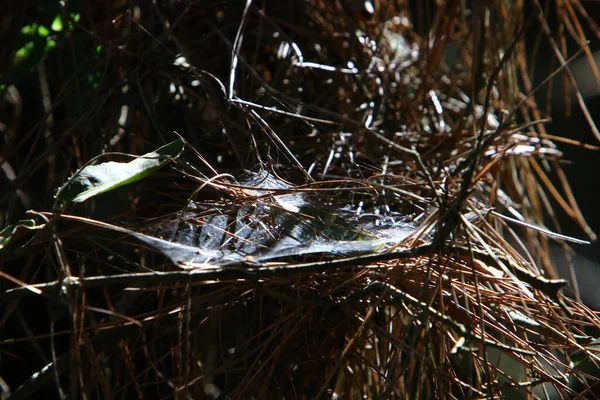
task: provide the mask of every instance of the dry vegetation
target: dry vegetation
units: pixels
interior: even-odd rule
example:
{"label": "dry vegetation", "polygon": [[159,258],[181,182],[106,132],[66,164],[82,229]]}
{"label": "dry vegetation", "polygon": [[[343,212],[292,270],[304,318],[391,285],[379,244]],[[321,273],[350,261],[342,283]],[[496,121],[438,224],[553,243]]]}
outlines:
{"label": "dry vegetation", "polygon": [[[544,129],[545,115],[534,99],[524,33],[539,30],[539,42],[555,50],[556,75],[571,82],[565,60],[579,49],[566,49],[567,37],[585,46],[584,32],[598,33],[579,0],[563,0],[549,6],[537,1],[475,1],[471,10],[461,1],[373,1],[373,11],[354,1],[182,1],[85,3],[59,8],[24,9],[5,18],[4,34],[14,51],[4,51],[1,119],[4,138],[1,154],[5,176],[1,215],[5,226],[28,220],[4,232],[2,245],[0,342],[3,390],[18,398],[232,398],[236,399],[497,398],[593,397],[595,379],[578,368],[599,358],[590,332],[600,327],[598,314],[562,293],[566,282],[554,277],[547,240],[562,242],[552,203],[576,221],[591,241],[597,239],[580,214],[560,168],[560,152]],[[153,176],[79,203],[55,191],[87,163],[127,162],[181,136],[186,148]],[[36,61],[17,60],[23,27],[36,23],[36,40],[54,41]],[[58,18],[63,25],[46,36],[39,29]],[[552,32],[545,21],[556,19]]]}

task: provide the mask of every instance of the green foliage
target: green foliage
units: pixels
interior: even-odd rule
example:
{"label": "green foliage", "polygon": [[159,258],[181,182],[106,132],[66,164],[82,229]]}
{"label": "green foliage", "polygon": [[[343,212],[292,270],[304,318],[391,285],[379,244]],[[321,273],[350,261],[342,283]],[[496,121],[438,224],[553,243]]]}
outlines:
{"label": "green foliage", "polygon": [[26,237],[29,237],[32,232],[43,228],[46,224],[38,224],[35,220],[29,219],[31,220],[23,220],[16,223],[8,226],[1,231],[0,232],[0,251],[4,250],[10,246],[14,245],[14,243]]}
{"label": "green foliage", "polygon": [[114,189],[140,180],[150,175],[162,167],[171,159],[179,157],[184,147],[184,140],[178,139],[152,152],[139,157],[129,163],[108,162],[97,165],[89,165],[80,170],[57,191],[57,199],[65,203],[72,202],[82,202],[97,195],[108,192]]}
{"label": "green foliage", "polygon": [[0,91],[6,89],[7,86],[18,83],[43,62],[50,52],[56,48],[59,41],[62,37],[68,37],[75,27],[75,23],[80,20],[81,15],[76,12],[68,12],[66,17],[63,16],[63,10],[59,9],[58,4],[44,7],[36,21],[22,27],[17,42],[17,49],[14,54],[12,62],[12,67],[4,74],[0,78]]}

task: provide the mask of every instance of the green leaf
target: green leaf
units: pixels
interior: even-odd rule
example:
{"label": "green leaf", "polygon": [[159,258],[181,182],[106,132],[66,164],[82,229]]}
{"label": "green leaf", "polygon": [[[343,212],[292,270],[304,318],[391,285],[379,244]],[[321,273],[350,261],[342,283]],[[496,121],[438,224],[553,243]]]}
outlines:
{"label": "green leaf", "polygon": [[42,37],[46,37],[50,35],[50,32],[45,26],[41,25],[40,25],[37,30],[38,35]]}
{"label": "green leaf", "polygon": [[39,225],[36,221],[32,220],[23,220],[11,225],[0,231],[0,251],[4,249],[9,246],[11,242],[14,244],[14,242],[26,236],[32,232],[32,231],[41,229],[45,227],[45,224]]}
{"label": "green leaf", "polygon": [[178,139],[152,152],[139,157],[129,163],[109,162],[85,167],[79,171],[57,191],[57,198],[64,202],[82,202],[97,195],[108,192],[114,189],[140,180],[150,175],[165,165],[169,159],[177,158],[182,153],[184,146],[183,140]]}
{"label": "green leaf", "polygon": [[46,52],[47,38],[36,35],[32,36],[21,36],[20,48],[16,51],[13,61],[13,65],[6,74],[0,76],[0,83],[4,85],[8,85],[20,82],[24,78],[40,64],[44,59]]}
{"label": "green leaf", "polygon": [[21,61],[29,57],[35,47],[35,43],[32,41],[25,43],[21,48],[16,51],[15,56],[15,63],[17,64],[21,63]]}
{"label": "green leaf", "polygon": [[44,51],[47,53],[56,47],[56,43],[54,40],[50,39],[48,39],[46,43],[46,45]]}
{"label": "green leaf", "polygon": [[63,24],[62,19],[60,15],[57,15],[54,19],[51,25],[51,29],[56,32],[59,32],[63,30]]}
{"label": "green leaf", "polygon": [[31,25],[27,25],[21,28],[21,32],[22,34],[27,36],[31,36],[35,35],[38,25],[36,24],[29,24]]}

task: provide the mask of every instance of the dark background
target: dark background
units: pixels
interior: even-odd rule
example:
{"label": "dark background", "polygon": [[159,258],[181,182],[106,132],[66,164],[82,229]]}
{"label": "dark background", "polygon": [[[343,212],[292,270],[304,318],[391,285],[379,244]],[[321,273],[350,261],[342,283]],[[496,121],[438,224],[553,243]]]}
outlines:
{"label": "dark background", "polygon": [[[600,152],[564,143],[556,142],[557,146],[564,154],[563,167],[574,195],[584,216],[594,232],[600,233],[600,210],[599,206],[600,186]],[[565,87],[566,74],[559,74],[545,87],[536,94],[536,99],[542,110],[546,110],[552,121],[546,127],[549,134],[560,136],[596,146],[600,143],[595,137],[584,115],[575,98],[572,87]],[[543,38],[538,42],[540,31],[538,23],[527,32],[527,44],[530,49],[528,64],[535,66],[531,75],[536,85],[540,83],[560,66],[547,40]],[[587,64],[586,58],[582,55],[569,65],[580,89],[584,94],[586,104],[596,124],[600,124],[600,88],[597,88],[591,68]],[[594,31],[586,26],[586,34],[591,50],[594,54],[596,62],[600,61],[600,40]],[[560,222],[565,234],[583,238],[585,233],[564,215]],[[591,18],[600,22],[600,3],[589,1],[583,3]],[[552,29],[557,30],[556,8],[551,6],[547,11],[548,23]],[[572,39],[566,42],[571,56],[581,48],[576,41]],[[571,105],[567,104],[570,99]]]}

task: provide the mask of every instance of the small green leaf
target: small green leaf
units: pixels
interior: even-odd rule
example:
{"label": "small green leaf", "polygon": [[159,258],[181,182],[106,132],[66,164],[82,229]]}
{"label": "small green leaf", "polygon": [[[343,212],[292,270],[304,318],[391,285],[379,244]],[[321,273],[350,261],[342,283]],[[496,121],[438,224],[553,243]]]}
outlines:
{"label": "small green leaf", "polygon": [[45,27],[46,26],[40,25],[37,30],[38,35],[43,36],[41,37],[46,37],[50,35],[50,31]]}
{"label": "small green leaf", "polygon": [[35,34],[37,29],[37,24],[30,24],[32,25],[27,25],[21,28],[21,33],[24,35],[31,36]]}
{"label": "small green leaf", "polygon": [[45,46],[45,52],[48,53],[48,52],[56,47],[56,43],[54,40],[50,39],[48,39]]}
{"label": "small green leaf", "polygon": [[54,19],[51,25],[51,29],[56,32],[59,32],[63,30],[63,23],[60,15],[57,15]]}
{"label": "small green leaf", "polygon": [[35,44],[33,41],[29,41],[19,49],[16,51],[15,56],[15,63],[18,64],[23,60],[29,57],[35,46]]}
{"label": "small green leaf", "polygon": [[75,29],[75,25],[80,19],[80,14],[76,14],[72,13],[70,14],[70,18],[68,22],[69,31],[71,31]]}
{"label": "small green leaf", "polygon": [[65,202],[82,202],[97,195],[108,192],[114,189],[140,180],[152,174],[166,164],[169,159],[176,158],[183,152],[184,142],[178,139],[152,152],[139,157],[129,163],[109,162],[85,167],[79,171],[60,188],[57,193],[57,198]]}
{"label": "small green leaf", "polygon": [[46,224],[38,225],[36,221],[32,220],[23,220],[11,225],[0,231],[0,250],[2,250],[7,247],[8,247],[10,243],[22,238],[34,230],[38,230],[44,228]]}

